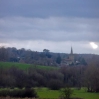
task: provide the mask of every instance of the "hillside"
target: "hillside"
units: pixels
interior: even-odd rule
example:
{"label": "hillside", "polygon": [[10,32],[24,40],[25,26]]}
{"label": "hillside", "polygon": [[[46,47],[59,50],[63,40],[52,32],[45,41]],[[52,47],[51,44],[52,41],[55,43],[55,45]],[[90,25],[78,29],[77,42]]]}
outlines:
{"label": "hillside", "polygon": [[25,64],[21,63],[9,62],[0,62],[0,68],[8,68],[13,67],[13,66],[23,70],[26,70],[31,67],[33,68],[42,69],[50,70],[54,69],[58,69],[58,67],[46,66],[39,65],[27,64],[23,63]]}

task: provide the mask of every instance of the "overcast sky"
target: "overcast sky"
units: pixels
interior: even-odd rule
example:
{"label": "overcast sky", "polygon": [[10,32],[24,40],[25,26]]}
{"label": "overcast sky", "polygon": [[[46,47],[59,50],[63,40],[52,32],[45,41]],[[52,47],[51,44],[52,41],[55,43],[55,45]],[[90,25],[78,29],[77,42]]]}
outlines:
{"label": "overcast sky", "polygon": [[[66,53],[70,53],[70,49],[72,45],[74,53],[86,53],[99,54],[99,4],[99,0],[0,0],[0,46],[10,47],[23,48],[30,49],[36,51],[43,51],[44,48],[48,49],[52,52]],[[91,43],[92,41],[94,44],[93,46]]]}

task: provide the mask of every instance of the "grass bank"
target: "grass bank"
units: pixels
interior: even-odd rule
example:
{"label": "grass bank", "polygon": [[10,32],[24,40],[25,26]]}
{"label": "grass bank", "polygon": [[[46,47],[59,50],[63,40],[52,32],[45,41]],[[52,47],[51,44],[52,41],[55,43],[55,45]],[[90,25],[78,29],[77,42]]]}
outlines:
{"label": "grass bank", "polygon": [[40,69],[44,69],[49,70],[58,69],[58,67],[48,66],[37,65],[29,64],[22,63],[8,62],[0,62],[0,69],[2,67],[6,69],[11,67],[14,66],[20,69],[25,70],[26,70],[30,67]]}

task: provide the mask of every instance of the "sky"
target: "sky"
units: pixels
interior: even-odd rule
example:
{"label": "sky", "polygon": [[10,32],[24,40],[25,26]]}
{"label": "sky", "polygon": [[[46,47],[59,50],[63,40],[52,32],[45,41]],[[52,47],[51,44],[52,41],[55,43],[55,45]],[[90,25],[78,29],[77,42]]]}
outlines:
{"label": "sky", "polygon": [[95,54],[99,54],[99,0],[0,0],[0,46],[11,47],[15,47],[19,49],[21,48],[30,49],[34,51],[38,51],[42,53],[43,49],[49,49],[51,53],[52,52],[63,53],[70,53],[71,45],[74,53]]}

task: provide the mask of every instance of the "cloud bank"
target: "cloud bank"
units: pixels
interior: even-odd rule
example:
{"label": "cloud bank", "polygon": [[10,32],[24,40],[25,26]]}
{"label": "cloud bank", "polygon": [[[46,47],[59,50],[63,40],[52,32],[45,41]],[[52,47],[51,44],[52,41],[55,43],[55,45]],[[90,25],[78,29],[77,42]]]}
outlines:
{"label": "cloud bank", "polygon": [[89,17],[87,18],[91,17],[95,18],[98,17],[99,19],[99,0],[89,0],[91,1],[87,0],[28,0],[30,1],[24,0],[0,0],[0,15],[1,17],[8,16],[15,16],[36,17],[41,17],[43,18],[52,16],[53,17],[59,16],[61,17],[65,17],[63,16],[68,17],[66,16],[71,17],[69,16],[74,17]]}
{"label": "cloud bank", "polygon": [[34,50],[41,51],[45,48],[47,48],[52,51],[57,52],[69,52],[71,45],[72,45],[75,50],[75,53],[95,53],[99,54],[99,48],[95,49],[95,50],[91,48],[90,43],[91,42],[95,42],[99,47],[99,0],[88,0],[49,0],[51,1],[45,0],[41,0],[43,1],[37,0],[28,0],[30,1],[24,0],[0,0],[0,45],[3,46],[14,46],[18,48],[24,47],[25,48]]}
{"label": "cloud bank", "polygon": [[97,19],[79,18],[75,18],[57,17],[52,17],[43,19],[41,18],[34,18],[16,17],[5,17],[0,19],[0,38],[3,39],[10,40],[14,39],[19,40],[37,40],[54,41],[87,41],[94,41],[98,42],[99,40],[99,21],[98,17]]}

